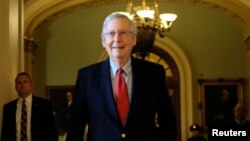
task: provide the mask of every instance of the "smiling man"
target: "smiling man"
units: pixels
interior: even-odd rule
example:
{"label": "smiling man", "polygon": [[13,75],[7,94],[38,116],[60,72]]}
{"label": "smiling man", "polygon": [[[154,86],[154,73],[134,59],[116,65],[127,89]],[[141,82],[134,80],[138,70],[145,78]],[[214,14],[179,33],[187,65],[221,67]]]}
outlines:
{"label": "smiling man", "polygon": [[102,44],[110,57],[104,61],[79,69],[76,84],[76,92],[70,110],[70,119],[69,128],[67,134],[67,141],[82,141],[85,135],[83,135],[86,124],[88,124],[88,141],[120,141],[124,140],[129,141],[175,141],[176,137],[176,123],[175,114],[173,110],[172,104],[167,91],[165,73],[164,69],[161,65],[137,59],[131,57],[131,53],[136,43],[137,37],[137,28],[134,22],[124,15],[116,13],[112,13],[105,19],[101,36]]}

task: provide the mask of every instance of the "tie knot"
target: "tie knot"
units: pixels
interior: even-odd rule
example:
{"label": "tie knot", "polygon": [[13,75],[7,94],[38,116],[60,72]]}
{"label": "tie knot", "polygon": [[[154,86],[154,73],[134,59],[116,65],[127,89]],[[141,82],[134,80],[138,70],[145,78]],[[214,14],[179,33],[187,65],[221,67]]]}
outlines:
{"label": "tie knot", "polygon": [[118,75],[122,75],[123,71],[123,68],[121,66],[117,71]]}
{"label": "tie knot", "polygon": [[22,101],[22,106],[23,104],[26,108],[26,100],[24,98]]}

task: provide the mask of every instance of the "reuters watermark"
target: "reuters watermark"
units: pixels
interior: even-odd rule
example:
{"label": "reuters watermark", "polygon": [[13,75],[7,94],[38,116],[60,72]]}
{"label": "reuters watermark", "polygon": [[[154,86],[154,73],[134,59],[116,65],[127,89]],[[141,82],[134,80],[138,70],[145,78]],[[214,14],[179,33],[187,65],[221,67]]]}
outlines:
{"label": "reuters watermark", "polygon": [[216,137],[220,136],[224,136],[229,137],[227,136],[236,137],[246,137],[247,135],[247,131],[239,131],[231,129],[230,130],[226,130],[212,129],[211,134],[211,136]]}
{"label": "reuters watermark", "polygon": [[228,127],[230,128],[220,127],[213,127],[208,130],[208,141],[223,141],[225,138],[225,140],[232,139],[235,141],[250,141],[249,136],[250,138],[250,133],[248,129],[244,128],[236,128]]}

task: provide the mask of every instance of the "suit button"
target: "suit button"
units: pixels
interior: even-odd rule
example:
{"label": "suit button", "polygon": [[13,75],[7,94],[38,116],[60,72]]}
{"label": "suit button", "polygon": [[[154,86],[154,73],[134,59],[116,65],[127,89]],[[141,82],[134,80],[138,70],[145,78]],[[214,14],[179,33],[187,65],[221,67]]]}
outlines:
{"label": "suit button", "polygon": [[124,133],[122,133],[121,136],[122,138],[126,138],[126,134]]}

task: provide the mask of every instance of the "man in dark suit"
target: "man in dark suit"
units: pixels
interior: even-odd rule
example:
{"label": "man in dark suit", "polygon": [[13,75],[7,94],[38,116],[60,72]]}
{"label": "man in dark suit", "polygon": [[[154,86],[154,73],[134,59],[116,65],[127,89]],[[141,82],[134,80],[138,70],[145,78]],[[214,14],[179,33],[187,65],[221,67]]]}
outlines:
{"label": "man in dark suit", "polygon": [[237,103],[234,107],[233,112],[234,110],[234,119],[232,120],[227,121],[224,125],[230,128],[242,129],[249,130],[250,132],[249,128],[250,130],[250,121],[248,120],[246,120],[247,113],[247,109],[244,103],[242,102]]}
{"label": "man in dark suit", "polygon": [[[216,141],[218,140],[225,139],[223,140],[231,139],[241,141],[249,141],[250,137],[250,121],[248,120],[246,120],[247,110],[247,109],[244,103],[242,102],[240,102],[236,104],[233,109],[234,119],[229,120],[220,124],[218,124],[210,128],[208,135],[208,140]],[[217,135],[218,131],[225,131],[220,133],[225,133],[220,136]],[[217,131],[211,131],[213,130],[219,130]],[[215,133],[214,135],[212,134]],[[222,136],[224,137],[221,137]]]}
{"label": "man in dark suit", "polygon": [[[1,137],[1,141],[22,141],[21,138],[25,138],[26,141],[58,141],[58,137],[57,130],[55,124],[52,108],[49,100],[37,97],[32,95],[33,91],[31,78],[28,73],[22,72],[17,75],[15,82],[15,87],[18,94],[18,98],[4,105],[3,112],[2,130]],[[22,103],[25,98],[26,112],[26,122],[25,135],[23,134],[21,122],[22,122]]]}
{"label": "man in dark suit", "polygon": [[58,116],[58,133],[61,135],[65,135],[68,125],[69,117],[69,112],[70,106],[72,102],[73,98],[73,93],[71,91],[67,91],[65,95],[65,101],[63,101],[59,109],[57,114]]}
{"label": "man in dark suit", "polygon": [[[164,68],[160,65],[131,57],[132,50],[136,43],[137,28],[134,22],[124,15],[116,13],[113,13],[105,19],[102,32],[102,43],[104,47],[109,55],[108,59],[93,65],[88,66],[79,70],[76,83],[76,93],[73,99],[70,111],[70,121],[69,128],[67,132],[67,141],[83,141],[84,135],[84,129],[87,123],[88,125],[88,141],[120,141],[124,140],[129,141],[175,141],[176,137],[176,120],[171,101],[168,94],[166,85]],[[117,84],[116,80],[118,67],[123,69],[123,78],[126,82],[129,101],[128,113],[126,115],[124,123],[122,121],[119,117],[119,108],[116,108],[118,98],[116,90]]]}

